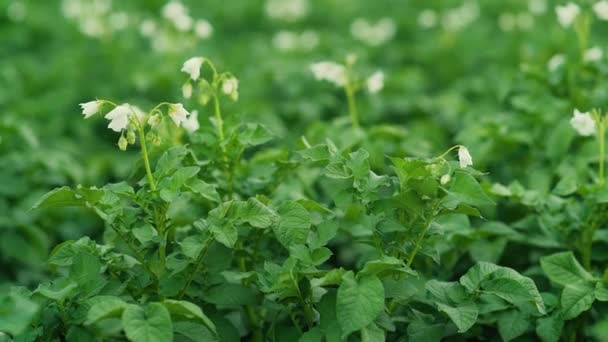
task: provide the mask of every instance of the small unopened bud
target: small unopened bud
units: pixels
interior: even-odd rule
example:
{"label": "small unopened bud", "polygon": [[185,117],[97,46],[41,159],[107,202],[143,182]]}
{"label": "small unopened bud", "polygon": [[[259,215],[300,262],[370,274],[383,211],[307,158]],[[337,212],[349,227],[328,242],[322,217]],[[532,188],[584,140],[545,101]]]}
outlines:
{"label": "small unopened bud", "polygon": [[440,179],[441,186],[442,185],[444,185],[451,181],[451,176],[448,174],[443,175]]}
{"label": "small unopened bud", "polygon": [[161,143],[161,139],[157,134],[153,134],[150,138],[151,143],[155,146],[159,146]]}
{"label": "small unopened bud", "polygon": [[155,127],[161,122],[161,118],[158,114],[154,114],[148,119],[148,123],[151,127]]}
{"label": "small unopened bud", "polygon": [[125,135],[121,135],[118,142],[118,146],[121,151],[126,151],[128,145],[128,141],[127,140],[124,136]]}
{"label": "small unopened bud", "polygon": [[182,94],[184,98],[189,99],[191,98],[193,90],[193,87],[191,83],[189,81],[182,86]]}
{"label": "small unopened bud", "polygon": [[136,140],[136,136],[134,131],[133,130],[129,130],[127,133],[127,137],[126,137],[129,144],[134,144]]}

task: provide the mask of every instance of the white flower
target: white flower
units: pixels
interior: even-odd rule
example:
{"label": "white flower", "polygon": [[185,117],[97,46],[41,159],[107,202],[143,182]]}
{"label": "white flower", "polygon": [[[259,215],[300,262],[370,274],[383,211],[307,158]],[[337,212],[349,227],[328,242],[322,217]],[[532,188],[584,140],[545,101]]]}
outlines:
{"label": "white flower", "polygon": [[193,87],[191,83],[190,82],[186,82],[182,87],[182,94],[184,98],[189,99],[191,98],[193,90]]}
{"label": "white flower", "polygon": [[603,56],[603,53],[602,49],[596,46],[589,49],[585,51],[584,56],[584,61],[587,62],[595,62],[601,60]]}
{"label": "white flower", "polygon": [[437,14],[434,10],[428,9],[424,9],[418,16],[417,21],[419,26],[425,29],[429,29],[435,27],[437,24],[438,19]]}
{"label": "white flower", "polygon": [[195,81],[200,77],[200,69],[202,65],[204,62],[204,58],[202,57],[194,57],[185,61],[182,67],[181,71],[186,73],[190,75],[191,79]]}
{"label": "white flower", "polygon": [[130,108],[129,104],[123,104],[115,107],[112,111],[108,112],[105,116],[106,119],[110,120],[109,128],[116,132],[120,132],[128,127],[129,123],[129,117],[132,113],[132,109]]}
{"label": "white flower", "polygon": [[293,50],[297,47],[298,43],[298,39],[297,34],[291,31],[280,31],[275,34],[272,40],[273,45],[276,49],[284,51]]}
{"label": "white flower", "polygon": [[546,0],[530,0],[528,4],[528,8],[530,12],[536,15],[540,15],[543,14],[547,11],[547,7]]}
{"label": "white flower", "polygon": [[99,112],[103,102],[98,100],[94,100],[96,101],[91,101],[84,103],[79,104],[80,107],[81,105],[82,110],[82,114],[83,114],[85,119],[86,119]]}
{"label": "white flower", "polygon": [[572,119],[570,121],[571,125],[580,135],[585,136],[592,136],[595,132],[595,122],[591,116],[588,112],[583,113],[576,109],[575,108]]}
{"label": "white flower", "polygon": [[556,10],[557,17],[559,22],[562,27],[567,28],[571,26],[576,18],[580,14],[580,10],[579,6],[572,2],[569,2],[568,4],[561,6],[557,6],[555,10]]}
{"label": "white flower", "polygon": [[177,1],[169,1],[162,9],[162,13],[163,17],[172,21],[187,14],[187,10],[186,8],[181,2]]}
{"label": "white flower", "polygon": [[566,62],[566,59],[564,55],[560,54],[557,54],[552,56],[549,60],[547,64],[548,69],[552,72],[556,70]]}
{"label": "white flower", "polygon": [[147,37],[151,37],[152,36],[156,33],[157,27],[156,23],[152,20],[150,19],[146,19],[141,23],[140,28],[140,32],[143,36]]}
{"label": "white flower", "polygon": [[458,157],[460,165],[461,168],[465,168],[468,166],[473,165],[473,162],[472,157],[469,152],[467,148],[461,145],[458,150]]}
{"label": "white flower", "polygon": [[346,81],[346,71],[344,66],[333,62],[329,62],[328,61],[316,63],[311,65],[310,68],[314,76],[318,80],[324,80],[335,84],[336,85],[341,87],[345,85]]}
{"label": "white flower", "polygon": [[371,75],[367,80],[367,88],[369,92],[373,94],[377,93],[383,89],[384,85],[384,73],[381,71],[377,71]]}
{"label": "white flower", "polygon": [[132,111],[135,115],[136,118],[139,123],[144,123],[144,122],[146,115],[143,110],[136,106],[131,106]]}
{"label": "white flower", "polygon": [[200,127],[198,120],[198,110],[197,112],[196,110],[191,112],[187,120],[183,122],[183,126],[188,132],[192,133],[198,130]]}
{"label": "white flower", "polygon": [[187,121],[189,113],[183,106],[180,102],[175,104],[171,104],[169,110],[169,116],[178,127],[182,125],[183,123]]}
{"label": "white flower", "polygon": [[189,15],[185,14],[185,15],[180,16],[173,19],[173,23],[175,27],[179,30],[183,32],[189,31],[192,28],[193,24],[193,20]]}
{"label": "white flower", "polygon": [[594,4],[593,9],[593,10],[599,19],[604,20],[608,20],[608,1],[606,0],[601,0]]}
{"label": "white flower", "polygon": [[200,19],[195,22],[194,29],[195,34],[198,38],[202,39],[206,39],[210,38],[213,32],[213,28],[210,23],[206,20],[202,19]]}

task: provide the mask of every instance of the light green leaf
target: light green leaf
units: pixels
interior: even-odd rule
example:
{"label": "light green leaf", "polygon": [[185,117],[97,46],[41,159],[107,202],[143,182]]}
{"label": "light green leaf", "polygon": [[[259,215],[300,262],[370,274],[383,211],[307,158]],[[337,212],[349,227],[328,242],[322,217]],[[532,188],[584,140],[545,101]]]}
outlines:
{"label": "light green leaf", "polygon": [[365,327],[361,330],[361,341],[364,342],[384,342],[385,340],[385,332],[375,324],[372,322],[371,324]]}
{"label": "light green leaf", "polygon": [[597,282],[596,285],[595,292],[595,296],[598,301],[604,301],[602,302],[608,301],[608,287],[605,283],[601,282]]}
{"label": "light green leaf", "polygon": [[57,188],[51,191],[42,196],[39,200],[31,209],[52,208],[57,208],[75,206],[82,206],[85,204],[85,200],[79,195],[73,191],[70,187],[64,186],[65,187]]}
{"label": "light green leaf", "polygon": [[186,301],[174,300],[167,299],[163,301],[163,305],[167,308],[172,315],[176,315],[184,317],[188,319],[198,321],[203,324],[210,330],[214,333],[216,333],[216,328],[212,321],[205,315],[200,307],[192,303]]}
{"label": "light green leaf", "polygon": [[255,198],[251,198],[246,202],[242,202],[237,205],[237,209],[234,215],[239,221],[248,223],[252,226],[258,228],[266,228],[270,226],[276,219],[276,213],[269,208],[257,199]]}
{"label": "light green leaf", "polygon": [[336,311],[338,321],[341,327],[344,338],[353,332],[357,331],[370,324],[380,313],[384,308],[384,289],[380,280],[376,276],[366,275],[357,280],[352,272],[348,272],[343,276],[343,281],[338,290],[337,296]]}
{"label": "light green leaf", "polygon": [[461,333],[465,332],[472,327],[475,323],[477,319],[478,315],[478,309],[474,302],[466,302],[457,305],[456,307],[440,303],[436,303],[439,310],[447,314],[455,325],[458,327],[458,331]]}
{"label": "light green leaf", "polygon": [[39,306],[37,303],[22,295],[17,293],[11,293],[5,296],[4,292],[0,296],[0,331],[14,335],[18,335],[25,331],[39,311]]}
{"label": "light green leaf", "polygon": [[145,309],[136,305],[128,305],[122,316],[123,327],[127,337],[130,341],[137,342],[171,342],[173,338],[173,330],[171,318],[169,311],[161,303],[150,303]]}
{"label": "light green leaf", "polygon": [[593,279],[592,275],[585,270],[576,259],[572,252],[567,252],[559,253],[547,256],[541,258],[540,262],[543,270],[550,280],[557,284],[564,286],[575,283]]}
{"label": "light green leaf", "polygon": [[595,286],[588,284],[579,282],[565,286],[561,296],[561,304],[563,311],[565,320],[573,319],[578,316],[583,312],[589,310],[595,300]]}
{"label": "light green leaf", "polygon": [[562,331],[564,323],[564,321],[559,313],[548,316],[550,317],[539,318],[537,322],[536,332],[543,342],[558,342],[562,335]]}
{"label": "light green leaf", "polygon": [[494,202],[488,197],[475,178],[467,172],[457,171],[455,174],[454,179],[446,197],[443,202],[443,205],[447,208],[454,209],[461,203],[467,204],[476,207],[480,207],[494,205]]}
{"label": "light green leaf", "polygon": [[254,304],[256,301],[256,294],[252,289],[239,284],[231,284],[228,283],[211,287],[204,295],[204,299],[206,302],[218,305],[231,306],[237,306]]}
{"label": "light green leaf", "polygon": [[85,324],[88,325],[94,324],[103,319],[106,319],[112,317],[120,317],[128,305],[127,303],[118,297],[112,296],[98,296],[98,297],[91,298],[96,300],[96,304],[92,305],[87,314],[87,318]]}
{"label": "light green leaf", "polygon": [[287,248],[295,244],[304,244],[307,240],[311,225],[309,212],[300,204],[292,201],[288,201],[283,203],[278,209],[280,217],[278,224],[274,225],[273,228],[274,233],[278,241]]}
{"label": "light green leaf", "polygon": [[499,333],[503,341],[507,342],[512,340],[520,336],[526,332],[529,326],[530,318],[521,312],[516,310],[510,310],[500,314],[498,320],[498,327]]}

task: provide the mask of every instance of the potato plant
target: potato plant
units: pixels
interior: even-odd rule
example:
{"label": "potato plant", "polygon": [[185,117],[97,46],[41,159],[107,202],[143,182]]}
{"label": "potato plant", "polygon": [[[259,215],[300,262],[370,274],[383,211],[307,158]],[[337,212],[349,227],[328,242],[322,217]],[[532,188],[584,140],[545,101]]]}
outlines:
{"label": "potato plant", "polygon": [[9,341],[350,341],[608,341],[608,263],[606,151],[608,65],[604,54],[608,16],[608,0],[557,1],[413,1],[397,5],[394,1],[272,0],[239,2],[64,0],[58,1],[0,0],[0,43],[8,48],[0,67],[0,342]]}

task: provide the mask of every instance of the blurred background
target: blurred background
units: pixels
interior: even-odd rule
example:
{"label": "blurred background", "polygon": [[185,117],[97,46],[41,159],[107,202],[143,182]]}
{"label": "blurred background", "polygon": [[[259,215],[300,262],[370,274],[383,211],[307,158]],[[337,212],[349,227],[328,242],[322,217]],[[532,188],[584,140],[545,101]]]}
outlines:
{"label": "blurred background", "polygon": [[[62,241],[86,235],[99,237],[102,223],[82,210],[30,211],[32,204],[44,193],[57,186],[99,185],[126,178],[138,156],[115,149],[117,137],[107,128],[104,119],[83,121],[78,104],[97,98],[132,103],[147,109],[160,101],[183,102],[188,109],[197,105],[182,99],[180,88],[188,76],[179,70],[186,59],[198,55],[210,58],[220,69],[231,71],[239,80],[240,101],[225,105],[227,122],[261,122],[281,138],[277,143],[292,147],[303,134],[313,143],[329,138],[346,145],[353,133],[343,129],[347,103],[340,88],[314,80],[308,65],[323,60],[342,62],[348,54],[356,54],[362,74],[382,69],[387,81],[382,93],[361,96],[357,99],[363,126],[383,140],[368,139],[365,144],[376,159],[375,168],[385,168],[384,155],[432,156],[459,142],[469,146],[478,169],[490,172],[493,181],[507,184],[516,179],[527,188],[548,192],[562,175],[587,174],[595,155],[592,143],[576,142],[568,123],[573,107],[602,106],[608,96],[603,83],[608,71],[604,55],[608,25],[597,19],[582,55],[574,30],[559,25],[554,6],[565,2],[544,0],[459,1],[455,0],[226,0],[187,1],[143,0],[137,1],[83,0],[0,0],[0,281],[31,285],[44,278],[44,263],[53,246]],[[201,125],[208,125],[209,108],[199,108]],[[589,13],[594,2],[576,1]],[[568,155],[574,143],[581,145],[576,155]]]}

